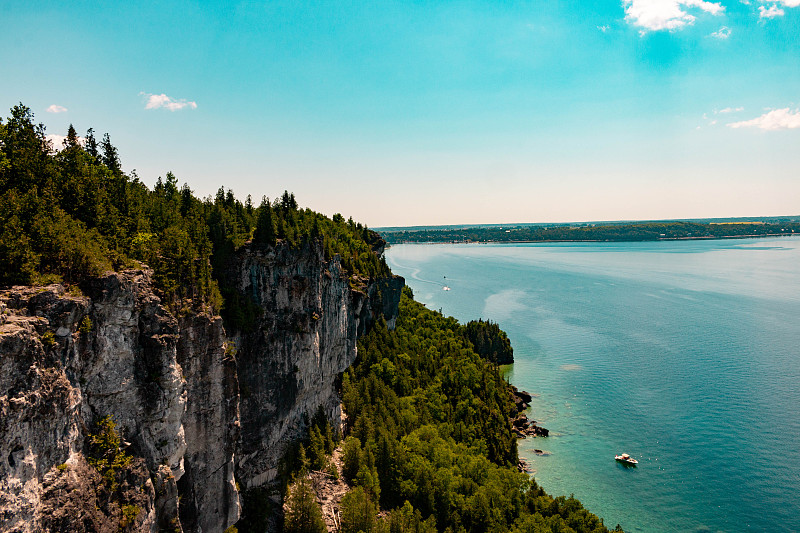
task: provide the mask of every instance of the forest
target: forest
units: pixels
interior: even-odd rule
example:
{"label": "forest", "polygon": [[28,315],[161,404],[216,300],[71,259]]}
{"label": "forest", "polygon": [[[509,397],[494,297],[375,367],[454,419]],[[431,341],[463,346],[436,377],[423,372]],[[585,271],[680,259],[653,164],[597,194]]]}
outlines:
{"label": "forest", "polygon": [[[480,321],[462,325],[415,302],[409,288],[405,288],[395,330],[380,322],[359,341],[357,363],[342,375],[341,392],[347,417],[343,475],[354,487],[343,502],[342,532],[453,532],[601,532],[607,530],[600,519],[583,508],[575,497],[550,497],[526,474],[519,472],[516,442],[508,418],[515,413],[509,385],[500,375],[497,365],[514,357],[509,340],[496,324]],[[286,191],[273,200],[241,201],[222,186],[214,197],[197,198],[186,183],[179,187],[177,177],[169,172],[150,189],[134,175],[126,175],[108,133],[98,142],[90,128],[82,140],[71,125],[60,151],[48,143],[43,125],[35,123],[31,110],[20,103],[0,125],[0,287],[60,283],[73,288],[109,270],[149,266],[162,300],[173,310],[210,309],[222,313],[226,328],[244,328],[241,296],[227,287],[220,273],[232,254],[245,245],[301,247],[313,241],[322,246],[328,259],[338,255],[352,285],[391,274],[380,253],[385,243],[372,229],[336,213],[332,218],[299,207],[294,195]],[[324,420],[316,420],[294,461],[295,471],[323,467],[339,436]],[[291,508],[306,514],[287,513],[285,531],[318,531],[318,511],[310,493],[301,483]],[[124,467],[126,459],[113,438],[102,441]],[[250,530],[254,522],[245,516],[239,526],[242,532]],[[106,473],[110,467],[97,462],[98,473]]]}
{"label": "forest", "polygon": [[154,281],[164,301],[171,307],[209,306],[235,322],[240,314],[233,308],[238,296],[228,289],[220,274],[232,254],[250,240],[254,245],[269,246],[280,240],[294,247],[315,240],[321,241],[327,259],[338,255],[353,284],[387,275],[389,270],[381,256],[372,252],[385,244],[377,233],[336,213],[331,219],[308,209],[300,209],[293,194],[286,192],[272,200],[263,197],[256,206],[249,195],[243,204],[232,191],[221,186],[214,197],[198,199],[186,183],[179,187],[177,177],[169,171],[151,190],[134,175],[123,174],[119,153],[107,134],[98,142],[91,127],[82,140],[70,125],[63,147],[52,147],[46,137],[44,125],[35,124],[32,110],[20,104],[12,108],[10,118],[0,122],[0,285],[62,283],[74,286],[105,271],[147,265],[154,270]]}
{"label": "forest", "polygon": [[579,226],[529,225],[522,225],[455,228],[437,228],[383,231],[382,236],[389,244],[410,243],[456,243],[475,242],[479,243],[496,242],[600,241],[621,242],[687,239],[711,239],[764,236],[789,235],[800,232],[800,222],[796,219],[789,218],[781,221],[769,220],[762,222],[711,223],[677,221],[669,222],[618,223],[612,224],[584,224]]}

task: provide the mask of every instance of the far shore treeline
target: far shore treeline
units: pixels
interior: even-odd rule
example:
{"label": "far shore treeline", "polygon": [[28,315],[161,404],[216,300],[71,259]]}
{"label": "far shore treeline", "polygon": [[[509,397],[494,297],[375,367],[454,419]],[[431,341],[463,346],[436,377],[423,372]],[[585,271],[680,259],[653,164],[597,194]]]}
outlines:
{"label": "far shore treeline", "polygon": [[577,225],[523,225],[451,227],[413,228],[406,229],[396,228],[378,230],[388,244],[415,243],[560,242],[620,242],[734,238],[780,236],[800,234],[800,217],[769,217],[761,221],[713,222],[681,221],[585,224]]}
{"label": "far shore treeline", "polygon": [[[286,192],[271,202],[265,197],[255,206],[249,195],[243,203],[222,186],[214,197],[198,198],[170,172],[151,190],[134,175],[123,174],[117,150],[107,133],[99,143],[90,128],[82,142],[71,125],[62,150],[55,150],[47,140],[43,126],[35,124],[30,110],[20,103],[0,126],[0,287],[61,283],[80,292],[80,286],[107,271],[149,266],[162,301],[175,313],[210,309],[221,312],[227,331],[246,329],[252,302],[223,280],[224,265],[249,242],[249,246],[300,248],[313,245],[329,259],[338,256],[353,289],[360,290],[368,281],[391,275],[380,253],[385,243],[376,232],[338,214],[330,218],[298,206],[293,194]],[[464,326],[415,302],[408,288],[403,293],[396,329],[390,330],[382,320],[359,341],[358,361],[340,380],[349,433],[343,444],[344,476],[354,487],[342,502],[341,533],[372,532],[605,532],[609,530],[574,497],[551,497],[518,468],[517,445],[508,419],[515,411],[510,385],[499,374],[497,364],[509,362],[513,355],[509,340],[495,323],[478,321]],[[313,424],[297,459],[299,476],[305,467],[322,468],[328,463],[335,437],[326,420]],[[262,531],[272,508],[256,491],[243,490],[244,516],[230,531]],[[298,491],[289,509],[311,511],[299,519],[289,511],[284,531],[320,531],[319,511],[310,491]]]}

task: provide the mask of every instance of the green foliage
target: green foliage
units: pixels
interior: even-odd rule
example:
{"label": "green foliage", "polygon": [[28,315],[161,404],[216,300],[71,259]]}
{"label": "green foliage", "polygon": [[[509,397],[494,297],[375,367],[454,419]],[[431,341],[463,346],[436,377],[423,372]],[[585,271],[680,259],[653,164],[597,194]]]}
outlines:
{"label": "green foliage", "polygon": [[293,194],[286,192],[271,205],[266,198],[258,209],[237,200],[230,189],[220,188],[214,198],[197,199],[186,184],[179,188],[177,177],[170,172],[150,190],[134,176],[123,174],[119,154],[107,133],[98,145],[91,128],[82,147],[71,124],[62,151],[56,152],[49,146],[43,125],[35,125],[30,109],[21,104],[13,108],[6,124],[0,122],[0,286],[63,281],[72,285],[110,270],[145,264],[154,269],[154,282],[166,304],[174,310],[208,305],[221,312],[229,329],[251,330],[260,311],[258,303],[236,291],[234,282],[224,279],[225,268],[235,253],[253,237],[255,246],[318,246],[330,261],[336,256],[354,288],[359,288],[367,281],[390,273],[379,253],[384,243],[378,234],[339,216],[332,220],[306,209],[300,209]]}
{"label": "green foliage", "polygon": [[90,332],[92,328],[92,324],[91,320],[87,314],[81,321],[79,327],[79,332],[83,334],[89,333]]}
{"label": "green foliage", "polygon": [[418,509],[414,509],[410,502],[406,501],[403,506],[396,509],[390,512],[385,522],[384,529],[391,533],[436,533],[437,531],[434,517],[430,516],[427,520],[423,520],[422,514]]}
{"label": "green foliage", "polygon": [[307,478],[302,477],[290,488],[287,500],[287,509],[284,520],[284,533],[326,533],[327,529],[319,506],[316,501],[310,482]]}
{"label": "green foliage", "polygon": [[127,504],[122,506],[122,517],[120,523],[120,528],[125,528],[133,524],[141,511],[141,509],[139,506]]}
{"label": "green foliage", "polygon": [[363,453],[360,440],[357,438],[349,435],[345,440],[343,446],[343,475],[350,483],[354,482],[358,473],[361,468]]}
{"label": "green foliage", "polygon": [[[496,365],[476,353],[469,330],[454,319],[429,310],[412,299],[410,291],[404,289],[395,330],[390,332],[382,322],[359,341],[357,363],[343,375],[342,393],[351,433],[343,444],[344,476],[359,488],[359,508],[365,508],[364,500],[374,502],[391,511],[388,517],[374,526],[356,525],[394,531],[440,531],[501,532],[542,522],[547,531],[606,531],[598,518],[582,509],[576,499],[553,499],[538,488],[533,480],[517,470],[516,440],[510,430],[509,417],[516,413],[508,385],[498,373]],[[470,327],[491,346],[507,338],[495,325],[477,322]]]}
{"label": "green foliage", "polygon": [[340,533],[370,533],[375,531],[377,523],[377,508],[365,490],[359,486],[350,491],[342,498],[341,505],[341,522]]}
{"label": "green foliage", "polygon": [[54,333],[51,331],[47,331],[42,335],[41,340],[42,344],[47,348],[55,347],[57,344]]}
{"label": "green foliage", "polygon": [[88,437],[88,452],[87,457],[89,464],[98,470],[111,491],[115,490],[120,477],[132,464],[132,457],[120,449],[121,440],[116,429],[116,425],[111,416],[106,416],[96,421],[94,430]]}
{"label": "green foliage", "polygon": [[311,420],[305,438],[294,443],[287,450],[282,460],[281,475],[285,483],[309,470],[315,470],[320,471],[325,470],[328,465],[328,459],[341,437],[327,419],[321,405]]}
{"label": "green foliage", "polygon": [[472,344],[476,352],[483,358],[500,365],[513,363],[513,349],[509,340],[505,332],[500,329],[498,325],[490,321],[484,322],[483,320],[473,321],[467,323],[463,329],[463,333]]}

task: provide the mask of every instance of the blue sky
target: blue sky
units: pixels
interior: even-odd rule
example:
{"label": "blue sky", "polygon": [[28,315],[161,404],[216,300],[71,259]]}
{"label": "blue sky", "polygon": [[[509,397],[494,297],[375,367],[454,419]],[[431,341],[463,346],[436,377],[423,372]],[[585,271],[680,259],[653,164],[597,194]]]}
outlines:
{"label": "blue sky", "polygon": [[4,2],[0,8],[5,35],[0,50],[0,105],[5,111],[22,100],[53,135],[64,135],[70,122],[80,131],[109,132],[126,168],[151,185],[169,170],[201,196],[212,195],[221,184],[240,196],[274,196],[289,188],[303,205],[330,215],[339,212],[374,227],[393,225],[682,218],[800,214],[800,0],[611,0],[592,2],[535,1],[519,2],[160,2],[137,6],[114,2]]}

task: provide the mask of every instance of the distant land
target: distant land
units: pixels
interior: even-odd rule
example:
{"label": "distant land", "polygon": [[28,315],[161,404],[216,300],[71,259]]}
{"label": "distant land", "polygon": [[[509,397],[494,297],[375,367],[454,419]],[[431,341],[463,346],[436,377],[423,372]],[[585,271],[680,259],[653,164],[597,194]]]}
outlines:
{"label": "distant land", "polygon": [[408,243],[509,242],[602,241],[641,241],[691,239],[710,239],[779,236],[800,233],[800,215],[788,216],[721,218],[641,221],[599,221],[552,223],[472,224],[456,225],[395,227],[374,228],[390,244]]}

